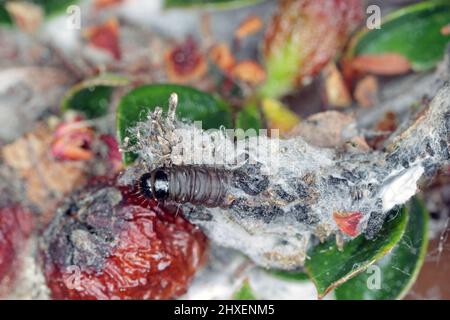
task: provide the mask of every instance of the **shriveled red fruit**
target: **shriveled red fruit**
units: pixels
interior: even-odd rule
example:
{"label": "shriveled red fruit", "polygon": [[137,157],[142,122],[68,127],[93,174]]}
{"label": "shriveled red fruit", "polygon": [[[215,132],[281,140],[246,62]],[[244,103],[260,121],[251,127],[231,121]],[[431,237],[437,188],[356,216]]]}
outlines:
{"label": "shriveled red fruit", "polygon": [[185,292],[196,270],[201,266],[207,244],[206,239],[202,232],[179,215],[174,215],[164,211],[150,202],[146,207],[138,205],[139,201],[133,194],[117,188],[112,182],[99,179],[95,185],[74,194],[59,208],[56,217],[45,232],[42,248],[45,276],[53,299],[169,299],[177,297]]}
{"label": "shriveled red fruit", "polygon": [[3,287],[7,286],[12,283],[16,275],[17,270],[20,265],[20,255],[31,232],[32,226],[32,216],[29,211],[18,205],[14,205],[12,206],[0,209],[0,285]]}

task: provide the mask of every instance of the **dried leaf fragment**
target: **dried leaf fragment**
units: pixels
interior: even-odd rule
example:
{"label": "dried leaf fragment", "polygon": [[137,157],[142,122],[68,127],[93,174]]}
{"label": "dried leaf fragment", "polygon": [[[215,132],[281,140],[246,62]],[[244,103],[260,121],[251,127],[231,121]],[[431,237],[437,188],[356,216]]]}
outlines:
{"label": "dried leaf fragment", "polygon": [[238,63],[233,67],[231,73],[232,77],[249,84],[253,86],[256,86],[260,84],[264,81],[266,77],[266,73],[262,66],[256,62],[251,60],[246,60]]}
{"label": "dried leaf fragment", "polygon": [[354,94],[355,99],[360,106],[365,107],[370,107],[376,104],[378,97],[378,81],[376,77],[371,75],[368,75],[363,78],[357,82]]}
{"label": "dried leaf fragment", "polygon": [[333,106],[338,107],[347,107],[351,105],[352,101],[351,96],[345,83],[342,75],[333,62],[326,67],[324,71],[325,75],[325,87],[328,103]]}
{"label": "dried leaf fragment", "polygon": [[234,35],[236,39],[241,39],[250,35],[256,33],[262,29],[263,23],[260,17],[256,15],[250,15],[243,21],[242,22],[236,30],[235,29]]}
{"label": "dried leaf fragment", "polygon": [[358,233],[358,226],[362,216],[361,212],[334,212],[333,214],[333,218],[335,221],[340,230],[345,234],[350,235],[348,236],[355,237]]}
{"label": "dried leaf fragment", "polygon": [[381,121],[377,123],[376,128],[377,130],[382,131],[392,132],[396,130],[397,126],[397,118],[395,113],[393,112],[386,112],[384,117]]}
{"label": "dried leaf fragment", "polygon": [[405,57],[399,54],[395,53],[385,53],[387,54],[373,55],[361,55],[354,58],[351,63],[354,70],[363,73],[369,73],[377,75],[390,76],[405,74],[411,70],[411,64],[409,60]]}
{"label": "dried leaf fragment", "polygon": [[351,115],[342,112],[331,110],[314,114],[305,119],[289,132],[290,137],[300,136],[307,142],[312,145],[319,147],[333,148],[341,146],[345,144],[346,140],[344,136],[344,131],[355,123],[355,118]]}

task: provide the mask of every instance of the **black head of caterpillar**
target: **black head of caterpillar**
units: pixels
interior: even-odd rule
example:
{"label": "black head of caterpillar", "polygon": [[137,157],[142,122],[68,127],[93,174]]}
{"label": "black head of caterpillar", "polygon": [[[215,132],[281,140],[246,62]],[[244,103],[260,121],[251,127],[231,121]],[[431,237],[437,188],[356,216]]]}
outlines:
{"label": "black head of caterpillar", "polygon": [[168,175],[164,169],[157,169],[150,172],[144,174],[140,177],[139,182],[139,188],[140,192],[145,198],[150,199],[154,199],[159,201],[163,201],[169,197],[169,186]]}

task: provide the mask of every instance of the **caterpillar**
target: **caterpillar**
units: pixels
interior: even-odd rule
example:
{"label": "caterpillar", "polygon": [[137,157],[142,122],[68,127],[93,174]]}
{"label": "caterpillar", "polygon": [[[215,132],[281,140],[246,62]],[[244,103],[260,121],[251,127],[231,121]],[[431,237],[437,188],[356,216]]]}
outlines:
{"label": "caterpillar", "polygon": [[227,191],[229,188],[232,172],[231,171],[199,166],[173,166],[171,167],[161,167],[153,170],[142,175],[139,180],[139,189],[141,194],[148,199],[153,199],[161,202],[169,200],[180,204],[189,203],[196,205],[202,205],[208,207],[226,207],[231,203],[227,196]]}

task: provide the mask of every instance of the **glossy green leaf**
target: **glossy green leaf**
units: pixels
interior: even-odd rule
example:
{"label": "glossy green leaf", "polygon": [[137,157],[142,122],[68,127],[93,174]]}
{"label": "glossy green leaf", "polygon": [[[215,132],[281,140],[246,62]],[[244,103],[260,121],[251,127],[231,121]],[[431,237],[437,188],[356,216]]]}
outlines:
{"label": "glossy green leaf", "polygon": [[226,9],[237,8],[256,4],[264,0],[165,0],[165,8],[174,8],[178,7],[189,8],[204,8],[204,7],[220,9]]}
{"label": "glossy green leaf", "polygon": [[94,78],[85,80],[72,87],[65,95],[61,104],[62,111],[73,110],[83,113],[88,118],[94,118],[105,115],[109,111],[110,100],[114,87],[123,86],[127,85],[129,82],[127,78],[117,75],[106,73]]}
{"label": "glossy green leaf", "polygon": [[450,0],[433,0],[420,3],[403,8],[387,16],[383,21],[380,29],[369,30],[365,30],[357,35],[350,50],[349,55],[356,55],[395,53],[401,54],[409,60],[414,70],[419,71],[428,69],[436,65],[443,57],[446,45],[450,40],[450,35],[446,35],[442,34],[441,29],[450,23]]}
{"label": "glossy green leaf", "polygon": [[263,122],[261,116],[261,112],[256,104],[252,104],[245,107],[236,114],[235,127],[245,130],[252,129],[259,130],[264,127]]}
{"label": "glossy green leaf", "polygon": [[343,300],[350,300],[400,299],[406,294],[416,279],[424,260],[428,243],[428,213],[425,208],[423,202],[413,197],[407,207],[409,217],[408,224],[402,238],[396,245],[392,251],[375,264],[378,268],[381,279],[377,288],[377,283],[373,283],[374,274],[365,272],[361,273],[338,287],[335,291],[336,299]]}
{"label": "glossy green leaf", "polygon": [[374,263],[388,253],[402,237],[407,224],[408,216],[405,209],[401,209],[392,217],[384,223],[383,227],[374,239],[370,240],[365,239],[363,234],[350,241],[345,243],[343,251],[339,250],[333,238],[311,249],[308,254],[309,258],[305,264],[306,271],[316,286],[319,297],[323,297],[333,289],[363,271],[369,266]]}
{"label": "glossy green leaf", "polygon": [[251,287],[250,286],[248,281],[244,281],[240,289],[233,295],[232,299],[235,300],[257,300],[257,299]]}
{"label": "glossy green leaf", "polygon": [[[144,120],[148,113],[153,110],[157,106],[161,106],[166,112],[168,107],[168,101],[170,94],[174,92],[178,94],[178,100],[177,115],[180,119],[184,119],[194,121],[201,121],[203,129],[219,128],[223,126],[227,128],[232,128],[231,111],[227,104],[211,95],[190,87],[170,84],[155,84],[142,86],[131,91],[122,98],[119,105],[117,116],[117,128],[119,141],[122,143],[128,133],[128,129],[135,126],[137,122]],[[124,160],[125,164],[130,164],[135,160],[136,156],[130,153],[124,153]]]}

